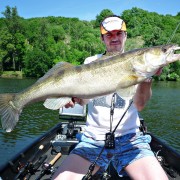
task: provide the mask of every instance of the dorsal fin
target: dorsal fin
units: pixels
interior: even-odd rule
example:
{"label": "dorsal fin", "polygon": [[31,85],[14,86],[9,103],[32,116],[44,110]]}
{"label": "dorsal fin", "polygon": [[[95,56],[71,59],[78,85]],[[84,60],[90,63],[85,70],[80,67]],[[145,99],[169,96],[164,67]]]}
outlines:
{"label": "dorsal fin", "polygon": [[64,62],[60,62],[58,63],[49,70],[44,76],[39,79],[38,79],[37,83],[38,83],[44,80],[45,79],[47,79],[49,77],[55,75],[53,74],[57,74],[57,72],[61,72],[59,71],[64,70],[72,67],[75,66],[70,63]]}

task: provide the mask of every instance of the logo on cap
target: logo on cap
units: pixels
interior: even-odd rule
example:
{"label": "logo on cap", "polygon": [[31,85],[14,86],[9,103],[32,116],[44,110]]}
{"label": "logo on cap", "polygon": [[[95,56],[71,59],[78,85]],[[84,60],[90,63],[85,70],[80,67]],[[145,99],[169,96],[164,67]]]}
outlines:
{"label": "logo on cap", "polygon": [[127,31],[126,30],[126,25],[124,21],[120,18],[116,16],[112,17],[114,16],[110,17],[109,17],[104,20],[101,24],[100,28],[101,34],[105,34],[110,31],[117,30]]}

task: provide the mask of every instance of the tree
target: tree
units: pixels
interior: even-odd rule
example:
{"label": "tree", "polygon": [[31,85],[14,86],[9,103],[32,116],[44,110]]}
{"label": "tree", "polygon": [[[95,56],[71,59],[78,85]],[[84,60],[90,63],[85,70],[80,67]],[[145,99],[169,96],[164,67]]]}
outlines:
{"label": "tree", "polygon": [[48,55],[40,49],[36,47],[37,48],[33,48],[33,50],[29,50],[26,54],[24,63],[26,68],[24,69],[23,70],[25,76],[28,77],[40,77],[44,75],[52,66],[50,57],[46,56]]}
{"label": "tree", "polygon": [[59,41],[66,39],[65,38],[65,34],[66,34],[63,28],[62,27],[62,26],[53,25],[55,26],[51,27],[52,29],[51,28],[53,38],[57,44]]}
{"label": "tree", "polygon": [[[25,46],[24,45],[25,39],[23,33],[23,29],[24,29],[21,22],[21,19],[18,14],[17,9],[16,7],[12,8],[11,8],[8,6],[7,5],[5,12],[1,13],[5,16],[4,22],[5,22],[6,27],[4,27],[6,35],[6,36],[1,35],[1,39],[4,44],[3,43],[3,47],[1,42],[1,47],[4,48],[4,51],[8,50],[7,52],[2,59],[3,61],[4,70],[8,68],[9,70],[13,69],[14,71],[16,70],[20,70],[23,63],[23,59]],[[8,39],[6,37],[7,35]]]}
{"label": "tree", "polygon": [[105,9],[101,11],[99,15],[96,16],[95,27],[95,28],[99,27],[101,22],[108,16],[114,15],[113,14],[113,12],[112,11],[108,9]]}

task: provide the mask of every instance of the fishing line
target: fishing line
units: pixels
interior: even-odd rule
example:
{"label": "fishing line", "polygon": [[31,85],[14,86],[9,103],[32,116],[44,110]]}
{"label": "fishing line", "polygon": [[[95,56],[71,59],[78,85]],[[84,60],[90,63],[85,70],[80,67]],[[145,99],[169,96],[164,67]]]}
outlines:
{"label": "fishing line", "polygon": [[[176,27],[171,36],[167,42],[166,45],[170,43],[174,37],[176,32],[178,29],[180,25],[180,22],[179,22]],[[142,23],[144,23],[145,22],[146,24],[145,20],[143,19],[142,18]],[[139,23],[136,17],[137,16],[134,17],[137,22],[138,23]],[[148,19],[148,24],[151,24],[149,20]],[[144,15],[142,13],[139,14]]]}
{"label": "fishing line", "polygon": [[169,44],[172,40],[174,38],[175,34],[179,27],[180,26],[180,22],[179,22],[174,31],[172,35],[169,39],[166,44]]}

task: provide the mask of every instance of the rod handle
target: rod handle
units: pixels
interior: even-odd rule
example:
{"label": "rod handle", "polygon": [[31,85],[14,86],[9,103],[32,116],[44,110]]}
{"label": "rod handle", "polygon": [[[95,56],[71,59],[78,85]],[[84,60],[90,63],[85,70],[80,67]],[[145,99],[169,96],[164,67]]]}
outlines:
{"label": "rod handle", "polygon": [[50,163],[51,166],[55,164],[56,161],[60,158],[62,154],[60,153],[59,153],[50,161],[49,165]]}
{"label": "rod handle", "polygon": [[38,149],[38,150],[42,150],[44,147],[44,145],[40,145]]}

